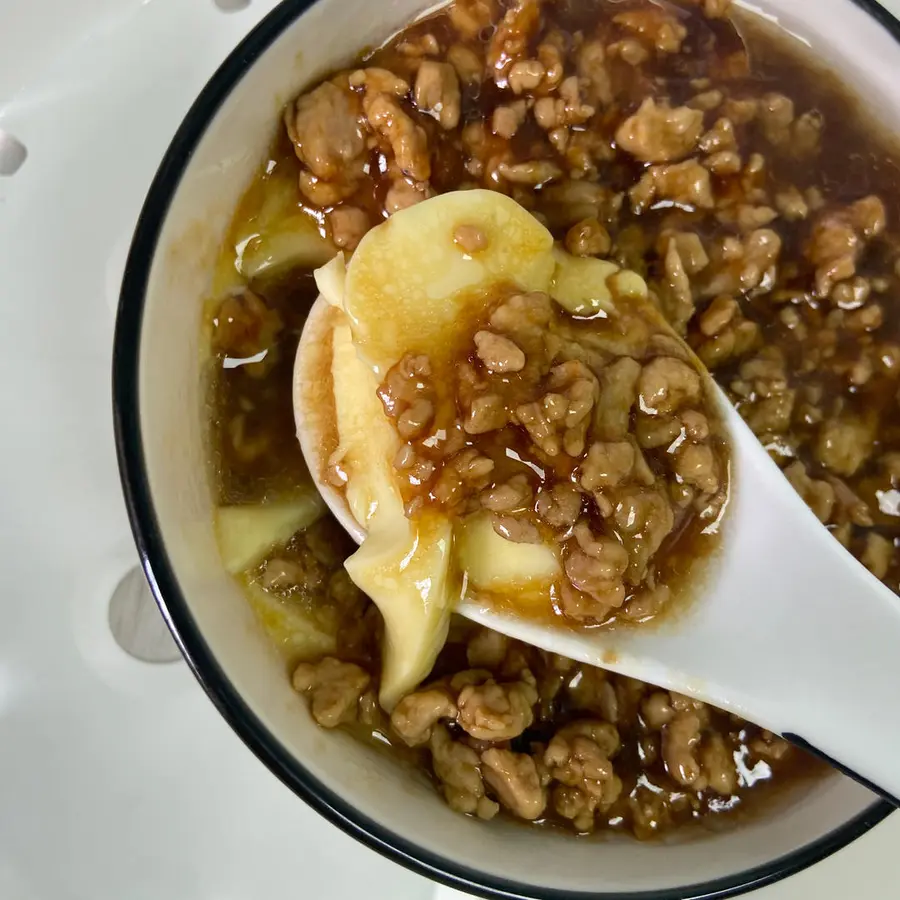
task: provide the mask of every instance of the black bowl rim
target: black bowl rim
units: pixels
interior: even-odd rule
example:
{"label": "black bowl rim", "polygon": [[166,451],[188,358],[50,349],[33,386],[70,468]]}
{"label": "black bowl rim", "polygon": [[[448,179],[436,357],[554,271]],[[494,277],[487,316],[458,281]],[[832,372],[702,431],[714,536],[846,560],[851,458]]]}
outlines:
{"label": "black bowl rim", "polygon": [[[123,490],[132,530],[145,574],[165,620],[197,680],[230,726],[268,769],[326,819],[368,847],[404,867],[450,887],[493,900],[722,900],[769,885],[796,873],[833,854],[878,825],[894,810],[890,803],[878,801],[830,834],[769,863],[712,881],[652,891],[604,893],[547,889],[489,875],[428,851],[392,833],[325,786],[283,747],[243,700],[215,658],[192,617],[168,557],[149,487],[139,415],[140,343],[145,295],[159,236],[173,197],[195,150],[223,103],[251,66],[316,0],[283,0],[240,43],[217,70],[190,109],[174,137],[153,180],[137,224],[124,273],[115,332],[113,362],[113,406],[116,446]],[[874,0],[849,0],[872,16],[900,43],[900,22]]]}

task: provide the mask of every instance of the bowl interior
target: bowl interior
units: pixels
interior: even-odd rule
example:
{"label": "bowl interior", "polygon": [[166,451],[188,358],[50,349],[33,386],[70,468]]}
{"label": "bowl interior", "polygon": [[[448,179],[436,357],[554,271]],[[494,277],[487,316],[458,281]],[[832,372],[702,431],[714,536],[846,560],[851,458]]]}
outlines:
{"label": "bowl interior", "polygon": [[[215,700],[251,745],[295,788],[316,793],[317,804],[348,827],[367,832],[369,842],[383,841],[440,870],[475,879],[482,887],[529,894],[555,891],[626,894],[662,891],[661,896],[696,896],[701,892],[688,886],[725,879],[715,887],[726,890],[807,862],[853,836],[884,814],[867,791],[838,775],[788,798],[778,815],[761,817],[734,831],[650,846],[627,840],[587,841],[499,822],[486,825],[451,813],[425,779],[344,735],[319,730],[288,683],[283,665],[254,619],[239,589],[221,567],[212,529],[212,500],[207,473],[200,361],[200,313],[222,239],[235,206],[270,144],[283,104],[312,81],[353,58],[360,48],[377,45],[424,9],[422,0],[321,0],[314,4],[287,0],[225,65],[192,111],[158,176],[133,248],[122,308],[123,331],[140,340],[135,381],[134,347],[120,339],[119,404],[136,397],[137,409],[118,413],[135,424],[119,429],[126,482],[141,547],[183,646]],[[900,122],[900,101],[891,74],[900,58],[900,44],[864,7],[848,0],[817,0],[814,18],[801,0],[760,0],[758,7],[804,41],[869,99],[882,121]],[[770,864],[801,850],[788,864]],[[146,292],[141,309],[140,286],[146,276]],[[768,866],[750,877],[741,873]]]}

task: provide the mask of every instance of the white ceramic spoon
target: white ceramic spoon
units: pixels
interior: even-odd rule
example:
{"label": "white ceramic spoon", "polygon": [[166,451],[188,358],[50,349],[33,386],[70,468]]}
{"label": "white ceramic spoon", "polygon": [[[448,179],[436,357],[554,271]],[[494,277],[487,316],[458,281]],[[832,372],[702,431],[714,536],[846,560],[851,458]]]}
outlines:
{"label": "white ceramic spoon", "polygon": [[[858,562],[828,532],[799,497],[723,393],[719,392],[732,450],[732,490],[720,548],[694,587],[695,596],[684,610],[657,624],[614,630],[576,631],[551,627],[464,601],[455,610],[470,620],[534,646],[694,697],[752,721],[819,755],[892,802],[900,804],[900,711],[896,705],[900,684],[900,599]],[[350,512],[341,493],[326,483],[318,486],[339,523],[361,544],[366,534]],[[298,438],[312,474],[323,472],[316,437],[298,420]],[[320,297],[310,314],[305,334],[318,331],[316,323],[330,308]],[[302,367],[303,340],[297,364]]]}

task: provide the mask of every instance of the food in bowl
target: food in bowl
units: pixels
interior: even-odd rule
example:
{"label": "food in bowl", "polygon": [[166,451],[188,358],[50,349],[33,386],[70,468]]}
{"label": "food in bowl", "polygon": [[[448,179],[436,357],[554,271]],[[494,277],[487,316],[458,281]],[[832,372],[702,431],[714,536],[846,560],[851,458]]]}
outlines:
{"label": "food in bowl", "polygon": [[[410,27],[359,64],[308,90],[290,106],[270,159],[236,214],[224,264],[241,275],[241,287],[215,299],[210,321],[217,363],[211,405],[224,554],[271,633],[285,647],[296,688],[307,695],[319,724],[346,727],[423,766],[453,809],[487,818],[503,813],[580,832],[622,830],[645,838],[691,822],[728,819],[816,766],[776,736],[702,704],[534,650],[463,622],[451,620],[446,644],[426,682],[385,711],[377,700],[383,637],[380,615],[341,566],[354,547],[322,510],[303,468],[291,418],[291,362],[315,289],[310,273],[340,249],[350,254],[379,222],[435,194],[484,187],[507,194],[551,232],[570,255],[607,260],[644,277],[664,316],[687,339],[819,517],[877,576],[896,589],[897,435],[888,413],[895,408],[900,347],[890,301],[897,286],[897,241],[887,225],[897,194],[892,152],[839,86],[746,14],[732,17],[725,3],[578,3],[551,5],[523,0],[513,6],[458,2]],[[460,235],[477,252],[478,234]]]}
{"label": "food in bowl", "polygon": [[361,548],[345,565],[353,581],[377,605],[384,621],[384,651],[379,683],[381,704],[388,710],[427,677],[446,638],[450,615],[460,599],[560,626],[595,628],[646,622],[669,610],[677,593],[685,594],[717,538],[728,495],[729,459],[717,395],[710,378],[651,303],[644,279],[605,260],[572,256],[554,245],[553,235],[515,201],[497,192],[478,189],[442,194],[396,214],[366,235],[347,266],[340,255],[315,274],[325,301],[311,312],[295,363],[295,399],[301,444],[318,480],[333,485],[365,533]]}

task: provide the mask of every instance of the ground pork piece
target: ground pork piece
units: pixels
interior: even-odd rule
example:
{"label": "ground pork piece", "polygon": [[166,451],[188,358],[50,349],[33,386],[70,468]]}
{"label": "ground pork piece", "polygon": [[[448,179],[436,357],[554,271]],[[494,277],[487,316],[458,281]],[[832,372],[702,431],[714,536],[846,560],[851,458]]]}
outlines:
{"label": "ground pork piece", "polygon": [[825,421],[821,427],[814,448],[816,459],[831,471],[840,476],[850,477],[856,474],[874,451],[875,429],[870,423],[852,415],[845,415]]}
{"label": "ground pork piece", "polygon": [[708,444],[700,443],[694,443],[687,441],[682,444],[675,453],[673,470],[682,480],[686,484],[696,487],[703,493],[712,494],[718,490],[720,482],[718,472],[718,466],[714,452]]}
{"label": "ground pork piece", "polygon": [[484,65],[479,55],[472,49],[463,44],[452,44],[447,53],[447,60],[454,68],[461,83],[465,85],[473,86],[481,83]]}
{"label": "ground pork piece", "polygon": [[561,583],[558,588],[558,610],[564,616],[576,622],[588,624],[596,624],[605,622],[612,612],[622,607],[626,599],[626,593],[622,582],[593,582],[591,592],[583,591],[576,587],[571,578],[581,581],[584,574],[580,570],[574,570],[568,580]]}
{"label": "ground pork piece", "polygon": [[577,73],[584,90],[586,101],[590,104],[597,106],[608,106],[612,101],[613,97],[611,80],[606,61],[607,50],[601,41],[595,40],[585,42],[578,51],[576,63]]}
{"label": "ground pork piece", "polygon": [[614,17],[614,22],[624,28],[633,32],[650,44],[660,53],[674,54],[679,52],[683,42],[687,35],[687,29],[670,13],[659,7],[648,8],[622,13]]}
{"label": "ground pork piece", "polygon": [[438,121],[443,129],[448,130],[456,128],[460,120],[461,104],[461,97],[458,77],[452,64],[427,60],[421,63],[416,78],[414,96],[416,105],[420,111],[430,114]]}
{"label": "ground pork piece", "polygon": [[730,119],[723,117],[716,121],[713,127],[702,136],[699,141],[700,148],[704,153],[711,154],[726,151],[734,151],[738,150],[734,127]]}
{"label": "ground pork piece", "polygon": [[657,357],[642,369],[638,384],[641,407],[644,411],[664,415],[675,413],[684,406],[697,404],[701,398],[701,381],[698,372],[690,365],[672,357]]}
{"label": "ground pork piece", "polygon": [[559,128],[574,125],[581,125],[593,116],[595,111],[594,107],[582,101],[578,76],[571,76],[562,82],[559,88],[559,97],[541,97],[535,102],[534,109],[535,120],[540,127],[548,131]]}
{"label": "ground pork piece", "polygon": [[397,165],[403,174],[418,182],[425,182],[430,178],[431,166],[427,135],[423,128],[417,125],[395,97],[383,93],[371,94],[367,93],[364,102],[364,110],[370,126],[390,144]]}
{"label": "ground pork piece", "polygon": [[297,157],[320,179],[334,179],[344,174],[354,161],[360,160],[366,148],[358,100],[353,94],[330,82],[325,82],[314,90],[301,96],[285,112],[286,127]]}
{"label": "ground pork piece", "polygon": [[468,642],[466,650],[469,665],[475,668],[496,669],[500,667],[507,655],[510,645],[510,639],[501,633],[482,627]]}
{"label": "ground pork piece", "polygon": [[528,107],[524,99],[507,105],[496,106],[492,115],[491,126],[493,133],[502,138],[509,140],[514,136],[524,122],[528,111]]}
{"label": "ground pork piece", "polygon": [[682,424],[678,418],[673,416],[649,416],[641,414],[637,417],[635,433],[638,443],[642,448],[651,450],[670,446],[682,433]]}
{"label": "ground pork piece", "polygon": [[836,282],[843,281],[856,274],[856,267],[863,252],[867,241],[882,234],[886,226],[886,212],[883,202],[877,196],[868,196],[844,209],[828,212],[819,217],[814,225],[805,255],[816,267],[816,281],[817,293],[821,296],[828,296]]}
{"label": "ground pork piece", "polygon": [[610,808],[621,795],[622,783],[616,774],[611,759],[618,751],[620,744],[617,730],[609,723],[586,720],[572,723],[559,730],[551,740],[545,752],[543,761],[551,777],[560,784],[553,791],[553,806],[559,814],[571,820],[579,831],[593,830],[595,813]]}
{"label": "ground pork piece", "polygon": [[487,51],[487,63],[497,84],[503,88],[510,68],[514,63],[528,57],[529,45],[540,25],[540,0],[516,0],[507,11],[492,35]]}
{"label": "ground pork piece", "polygon": [[481,771],[481,762],[477,752],[464,744],[453,740],[447,728],[441,725],[435,728],[429,744],[432,756],[432,765],[436,776],[441,783],[442,793],[451,809],[483,819],[491,819],[499,810],[499,805],[485,796],[485,789]]}
{"label": "ground pork piece", "polygon": [[409,208],[430,196],[430,190],[411,183],[407,178],[399,178],[392,181],[385,197],[384,206],[386,212],[391,215],[403,209]]}
{"label": "ground pork piece", "polygon": [[601,581],[614,581],[622,577],[628,566],[628,554],[624,547],[616,540],[610,537],[597,537],[591,530],[589,525],[585,520],[576,525],[573,534],[581,552],[597,562],[601,563]]}
{"label": "ground pork piece", "polygon": [[567,233],[565,240],[566,249],[573,255],[585,257],[590,256],[606,256],[611,248],[612,242],[608,230],[595,218],[589,218],[576,223]]}
{"label": "ground pork piece", "polygon": [[542,544],[543,540],[541,533],[534,523],[525,518],[513,516],[503,516],[494,514],[492,518],[492,526],[494,531],[506,540],[515,543]]}
{"label": "ground pork piece", "polygon": [[469,734],[476,739],[488,741],[510,740],[521,735],[534,721],[534,707],[539,699],[534,685],[522,681],[500,684],[489,678],[484,684],[463,686],[458,698],[458,724]]}
{"label": "ground pork piece", "polygon": [[326,217],[332,241],[339,248],[350,251],[354,250],[370,228],[372,224],[366,212],[360,208],[342,205],[329,212]]}
{"label": "ground pork piece", "polygon": [[781,94],[775,93],[769,93],[762,98],[759,109],[758,119],[767,140],[771,143],[777,145],[783,144],[790,139],[790,127],[795,117],[795,106],[791,99]]}
{"label": "ground pork piece", "polygon": [[595,546],[602,548],[590,554],[580,549],[569,552],[565,562],[565,574],[574,587],[580,592],[602,598],[604,603],[610,606],[621,606],[625,598],[621,579],[628,565],[628,555],[624,548],[613,539],[608,539],[601,545],[598,541]]}
{"label": "ground pork piece", "polygon": [[509,86],[516,95],[536,89],[542,82],[546,74],[546,70],[541,60],[529,59],[514,63],[509,69],[508,78]]}
{"label": "ground pork piece", "polygon": [[679,164],[651,166],[636,185],[628,191],[635,212],[640,215],[658,201],[671,201],[686,208],[712,209],[714,205],[711,181],[709,171],[693,159]]}
{"label": "ground pork piece", "polygon": [[[223,299],[216,313],[212,338],[213,347],[218,353],[240,359],[248,359],[265,350],[271,350],[285,325],[279,312],[270,308],[261,297],[248,289],[244,289],[240,293],[230,294]],[[254,374],[264,374],[272,364],[264,365],[268,359],[242,367]],[[269,356],[277,355],[270,352]]]}
{"label": "ground pork piece", "polygon": [[311,698],[311,712],[317,723],[326,728],[333,728],[355,720],[360,698],[369,686],[371,679],[369,674],[359,666],[329,657],[318,663],[300,663],[294,671],[291,682],[296,691],[309,694]]}
{"label": "ground pork piece", "polygon": [[448,7],[451,22],[454,27],[465,38],[476,38],[482,31],[491,27],[494,22],[496,7],[495,0],[457,0]]}
{"label": "ground pork piece", "polygon": [[702,111],[683,106],[674,109],[666,105],[658,105],[653,98],[646,98],[636,113],[624,121],[616,133],[616,141],[621,149],[643,162],[656,163],[679,161],[692,153],[702,132],[704,116]]}
{"label": "ground pork piece", "polygon": [[691,787],[697,790],[703,790],[706,786],[702,768],[696,754],[701,740],[701,721],[697,713],[691,711],[679,712],[662,728],[662,754],[668,774],[678,782],[686,787]]}
{"label": "ground pork piece", "polygon": [[483,507],[494,513],[503,514],[519,512],[531,507],[533,500],[533,490],[526,476],[521,474],[513,477],[504,483],[498,484],[482,492],[479,499]]}
{"label": "ground pork piece", "polygon": [[668,241],[663,263],[664,269],[664,277],[661,282],[660,298],[663,314],[676,332],[683,335],[696,310],[690,281],[680,254],[677,241],[673,238]]}
{"label": "ground pork piece", "polygon": [[718,733],[712,733],[704,740],[700,752],[700,758],[705,779],[710,789],[723,796],[730,796],[734,794],[737,788],[738,781],[734,758],[722,735]]}
{"label": "ground pork piece", "polygon": [[610,58],[619,58],[624,62],[634,67],[639,67],[649,59],[651,54],[641,42],[635,39],[629,38],[614,42],[605,49]]}
{"label": "ground pork piece", "polygon": [[863,564],[878,578],[882,580],[886,578],[895,554],[895,548],[893,542],[874,532],[869,532],[866,537],[865,549],[860,559]]}
{"label": "ground pork piece", "polygon": [[542,332],[550,322],[554,314],[552,302],[549,296],[542,292],[533,292],[526,294],[515,294],[495,309],[490,318],[489,323],[491,329],[511,336],[515,339],[526,341],[530,338],[541,337]]}
{"label": "ground pork piece", "polygon": [[368,92],[379,93],[387,93],[399,97],[403,97],[409,93],[409,83],[385,68],[371,67],[354,71],[348,76],[349,84],[355,88],[365,88]]}
{"label": "ground pork piece", "polygon": [[496,795],[503,806],[519,818],[532,821],[538,818],[543,814],[547,801],[546,790],[541,781],[541,777],[533,758],[527,755],[497,748],[490,748],[481,755],[483,779]]}
{"label": "ground pork piece", "polygon": [[790,483],[823,524],[827,524],[831,519],[835,504],[835,492],[833,486],[827,481],[814,479],[809,476],[805,464],[798,461],[787,468],[784,472]]}
{"label": "ground pork piece", "polygon": [[526,360],[525,355],[521,348],[510,339],[504,336],[482,329],[475,334],[476,355],[490,372],[503,374],[520,372],[525,366]]}
{"label": "ground pork piece", "polygon": [[710,248],[710,266],[700,290],[701,296],[712,297],[722,294],[733,295],[758,289],[765,285],[774,285],[776,270],[782,247],[781,236],[769,229],[759,229],[741,238],[729,236],[713,242]]}
{"label": "ground pork piece", "polygon": [[611,442],[598,442],[591,445],[581,471],[581,484],[588,491],[618,486],[628,479],[635,467],[636,455],[634,446],[627,441]]}
{"label": "ground pork piece", "polygon": [[554,162],[550,160],[534,160],[526,162],[516,163],[501,162],[495,170],[498,176],[512,183],[537,187],[560,178],[563,174],[561,168]]}
{"label": "ground pork piece", "polygon": [[624,439],[629,431],[631,411],[638,397],[638,381],[642,371],[640,363],[630,357],[621,357],[601,371],[599,380],[600,384],[599,398],[594,410],[593,433],[602,441],[619,441]]}
{"label": "ground pork piece", "polygon": [[621,539],[629,554],[630,562],[626,578],[628,584],[637,585],[643,581],[650,562],[674,527],[674,513],[668,499],[657,491],[645,488],[634,487],[622,491],[617,495],[613,515]]}
{"label": "ground pork piece", "polygon": [[660,730],[674,718],[675,712],[671,705],[671,699],[668,693],[663,691],[658,691],[645,698],[641,705],[642,715],[646,723],[651,729]]}
{"label": "ground pork piece", "polygon": [[408,746],[419,746],[428,743],[431,738],[435,725],[442,719],[454,719],[457,714],[457,706],[446,689],[442,687],[433,687],[414,692],[401,699],[391,714],[391,724],[396,732]]}
{"label": "ground pork piece", "polygon": [[473,397],[463,426],[466,433],[473,435],[483,434],[503,428],[508,422],[509,415],[503,400],[499,394],[493,392]]}
{"label": "ground pork piece", "polygon": [[584,496],[575,485],[563,482],[549,489],[545,488],[538,493],[535,503],[535,509],[538,516],[553,528],[565,529],[575,524],[581,513],[584,501]]}

